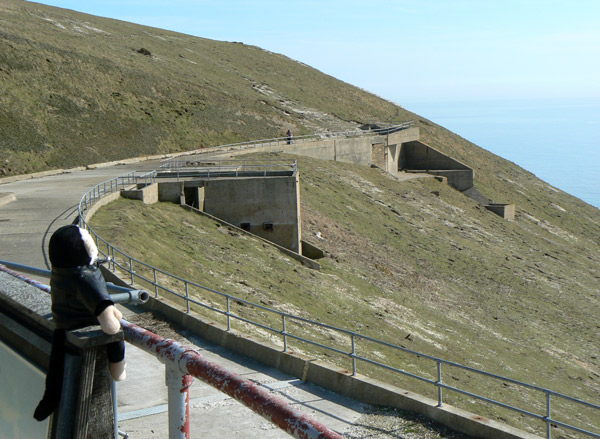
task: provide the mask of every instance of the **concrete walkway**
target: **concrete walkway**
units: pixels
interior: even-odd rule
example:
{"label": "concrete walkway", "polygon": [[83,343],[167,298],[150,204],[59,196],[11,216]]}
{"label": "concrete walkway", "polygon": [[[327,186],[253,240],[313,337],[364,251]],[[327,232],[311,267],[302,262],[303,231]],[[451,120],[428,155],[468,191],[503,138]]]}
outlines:
{"label": "concrete walkway", "polygon": [[[115,166],[67,173],[8,183],[0,183],[0,194],[14,194],[14,199],[0,206],[0,259],[45,268],[50,267],[45,255],[49,238],[59,226],[72,223],[77,214],[77,205],[83,194],[97,183],[134,171],[154,170],[158,162],[141,162],[136,164]],[[330,428],[342,433],[347,432],[366,407],[362,404],[269,368],[189,335],[187,344],[195,346],[206,358],[257,382],[283,397],[296,408],[310,414]],[[132,438],[167,438],[168,425],[166,408],[167,390],[165,383],[164,366],[153,357],[127,344],[128,378],[118,386],[119,428]],[[209,437],[282,438],[289,436],[236,401],[196,380],[191,389],[192,409],[192,438]],[[39,279],[47,284],[49,279]]]}

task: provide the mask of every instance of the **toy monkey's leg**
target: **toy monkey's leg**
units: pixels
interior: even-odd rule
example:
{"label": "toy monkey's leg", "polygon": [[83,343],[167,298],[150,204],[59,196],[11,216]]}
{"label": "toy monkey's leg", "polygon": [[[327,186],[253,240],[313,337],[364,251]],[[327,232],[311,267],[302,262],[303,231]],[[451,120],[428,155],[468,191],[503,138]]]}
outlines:
{"label": "toy monkey's leg", "polygon": [[121,381],[126,378],[126,374],[125,367],[126,369],[125,354],[125,344],[123,340],[115,342],[109,343],[107,346],[107,353],[109,364],[109,368],[111,375],[115,381]]}
{"label": "toy monkey's leg", "polygon": [[42,421],[48,417],[58,407],[61,398],[64,369],[65,345],[66,334],[64,329],[55,329],[53,335],[53,339],[50,358],[49,367],[45,383],[46,385],[44,394],[42,399],[35,410],[34,417],[37,421]]}

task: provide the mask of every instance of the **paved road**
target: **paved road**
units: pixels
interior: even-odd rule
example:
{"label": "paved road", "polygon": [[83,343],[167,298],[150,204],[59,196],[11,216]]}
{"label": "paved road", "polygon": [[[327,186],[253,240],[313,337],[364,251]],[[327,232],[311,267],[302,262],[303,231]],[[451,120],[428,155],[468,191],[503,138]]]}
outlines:
{"label": "paved road", "polygon": [[[125,174],[133,170],[142,171],[154,169],[158,162],[141,162],[136,164],[115,166],[75,172],[3,184],[0,181],[0,193],[14,193],[17,199],[0,207],[0,259],[45,268],[49,266],[45,255],[49,236],[60,226],[71,223],[77,215],[77,205],[82,195],[93,186],[105,180]],[[287,375],[184,333],[189,338],[186,344],[193,345],[207,358],[262,384],[284,398],[298,409],[310,414],[329,427],[341,433],[347,431],[366,408],[362,404]],[[127,351],[128,379],[119,384],[118,401],[120,416],[119,429],[129,434],[130,439],[166,438],[168,429],[166,407],[167,389],[164,383],[164,366],[153,357],[128,344]],[[289,436],[240,404],[197,380],[191,389],[192,409],[192,437],[285,438]]]}

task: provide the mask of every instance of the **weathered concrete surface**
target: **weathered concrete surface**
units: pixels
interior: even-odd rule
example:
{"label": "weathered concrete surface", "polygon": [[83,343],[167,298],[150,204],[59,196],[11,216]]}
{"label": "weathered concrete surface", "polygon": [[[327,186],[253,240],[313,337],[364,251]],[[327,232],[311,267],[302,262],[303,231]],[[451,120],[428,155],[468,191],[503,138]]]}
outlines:
{"label": "weathered concrete surface", "polygon": [[159,198],[158,183],[154,183],[147,185],[140,185],[136,188],[123,190],[121,192],[121,196],[130,199],[139,200],[146,204],[153,204],[158,202]]}
{"label": "weathered concrete surface", "polygon": [[298,177],[296,175],[287,177],[216,179],[204,182],[204,211],[266,239],[295,252],[300,252],[301,235],[299,185]]}
{"label": "weathered concrete surface", "polygon": [[398,170],[409,170],[419,172],[425,172],[434,175],[438,175],[446,177],[449,185],[460,191],[464,191],[474,186],[474,174],[473,169],[426,144],[419,141],[411,141],[402,144],[398,154]]}

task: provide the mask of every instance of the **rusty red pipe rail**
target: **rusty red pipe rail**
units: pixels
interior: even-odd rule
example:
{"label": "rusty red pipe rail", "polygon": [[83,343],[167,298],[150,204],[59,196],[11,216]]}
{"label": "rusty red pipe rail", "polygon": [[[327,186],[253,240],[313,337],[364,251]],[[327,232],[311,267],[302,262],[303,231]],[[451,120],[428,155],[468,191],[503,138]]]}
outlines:
{"label": "rusty red pipe rail", "polygon": [[203,358],[198,352],[173,340],[167,339],[126,321],[121,320],[126,341],[155,356],[168,366],[177,366],[182,374],[188,374],[209,384],[247,406],[252,410],[278,426],[292,436],[299,439],[342,439],[341,435],[329,429],[324,425],[308,416],[294,409],[285,401],[273,395],[253,382],[243,378],[239,375]]}

